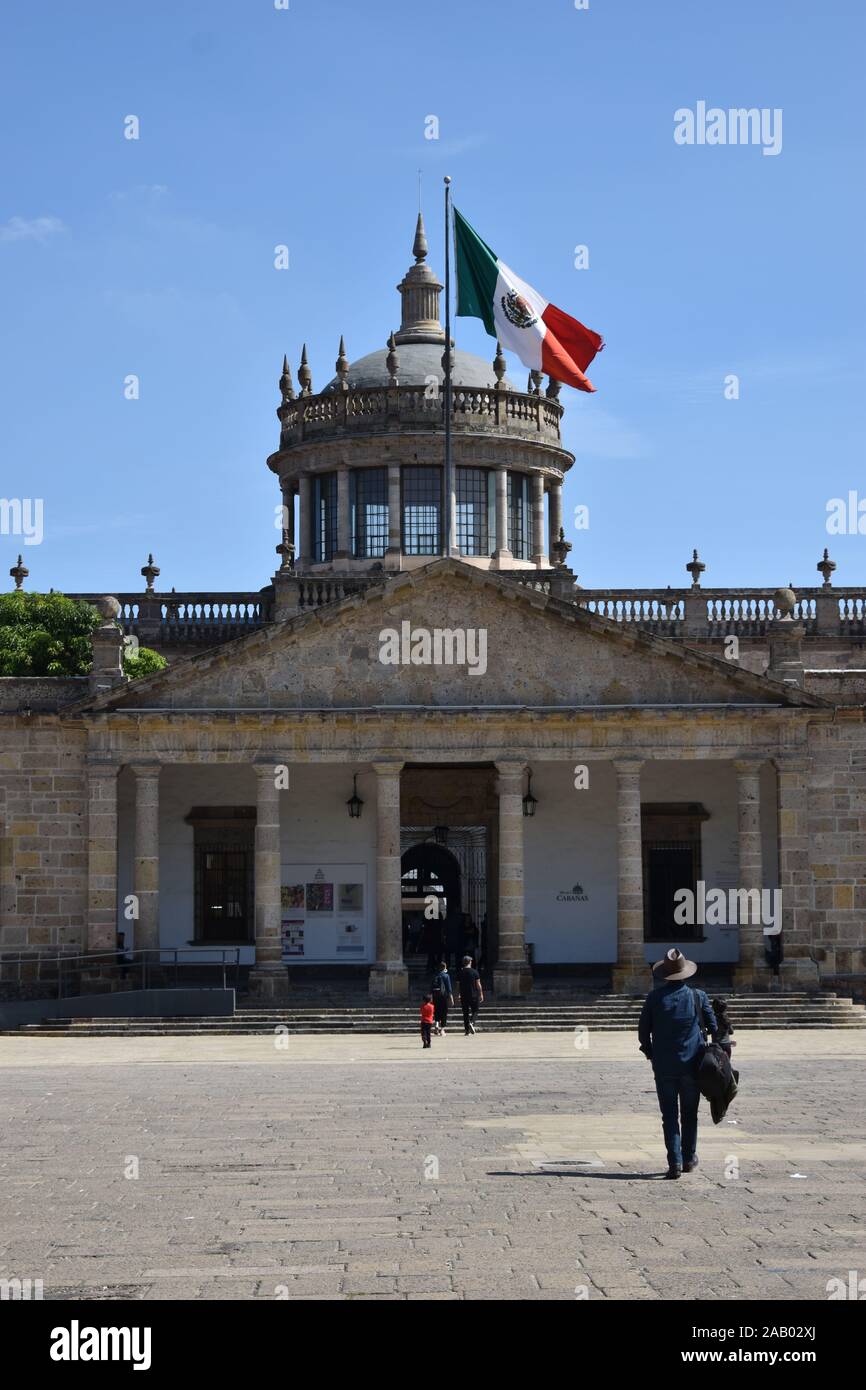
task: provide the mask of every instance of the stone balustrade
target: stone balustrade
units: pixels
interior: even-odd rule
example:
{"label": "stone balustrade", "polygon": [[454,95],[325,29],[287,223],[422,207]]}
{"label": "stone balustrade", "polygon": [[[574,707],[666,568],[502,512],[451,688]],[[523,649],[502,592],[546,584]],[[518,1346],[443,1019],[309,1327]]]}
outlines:
{"label": "stone balustrade", "polygon": [[[126,635],[136,636],[142,645],[159,647],[208,646],[224,642],[258,629],[271,620],[272,589],[257,592],[219,593],[170,592],[120,593],[114,595],[120,604],[119,621]],[[93,594],[70,594],[71,598],[94,602],[98,596]]]}
{"label": "stone balustrade", "polygon": [[[331,390],[314,395],[301,395],[280,406],[281,431],[280,446],[283,450],[339,432],[376,432],[394,427],[402,430],[441,429],[443,424],[444,396],[439,390],[430,395],[424,387],[415,385]],[[505,387],[465,387],[455,382],[452,392],[452,427],[458,431],[486,431],[530,437],[559,445],[563,408],[557,400],[541,394],[515,392]]]}
{"label": "stone balustrade", "polygon": [[[568,571],[527,569],[508,571],[502,576],[542,592],[567,597],[608,620],[645,629],[664,637],[697,640],[721,639],[730,635],[763,639],[775,612],[773,590],[760,588],[607,589],[569,587]],[[268,587],[256,593],[117,593],[121,609],[119,620],[126,634],[137,636],[142,644],[165,649],[216,645],[257,629],[273,620],[273,589]],[[866,586],[859,588],[805,588],[798,590],[793,616],[802,621],[807,636],[866,638]],[[383,574],[347,575],[308,575],[292,573],[282,578],[297,588],[297,611],[302,612],[336,602],[382,580]],[[97,595],[79,594],[69,596],[93,602]]]}
{"label": "stone balustrade", "polygon": [[[709,639],[728,636],[763,637],[776,612],[773,590],[761,588],[699,588],[641,590],[621,589],[574,589],[574,597],[580,604],[610,620],[641,626],[663,636],[686,636]],[[798,589],[792,617],[802,622],[806,635],[866,636],[866,588],[826,588],[819,586]]]}

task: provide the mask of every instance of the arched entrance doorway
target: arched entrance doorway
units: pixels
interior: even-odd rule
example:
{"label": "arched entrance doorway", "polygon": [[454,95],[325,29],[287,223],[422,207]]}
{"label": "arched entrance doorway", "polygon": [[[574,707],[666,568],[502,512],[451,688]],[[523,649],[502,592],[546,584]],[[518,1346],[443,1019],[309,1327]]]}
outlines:
{"label": "arched entrance doorway", "polygon": [[[461,871],[457,857],[442,845],[425,841],[408,849],[401,857],[401,885],[404,959],[424,959],[433,954],[442,954],[448,925],[460,922],[462,909]],[[429,910],[431,897],[437,899],[437,914],[431,917]]]}

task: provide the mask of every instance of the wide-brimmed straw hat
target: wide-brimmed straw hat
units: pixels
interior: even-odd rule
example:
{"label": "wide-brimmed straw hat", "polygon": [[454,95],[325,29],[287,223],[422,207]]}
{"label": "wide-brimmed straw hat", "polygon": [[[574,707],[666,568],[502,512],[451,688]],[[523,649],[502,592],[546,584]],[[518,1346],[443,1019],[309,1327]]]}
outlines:
{"label": "wide-brimmed straw hat", "polygon": [[662,983],[685,980],[695,974],[698,968],[696,963],[688,959],[676,948],[671,948],[662,960],[655,963],[653,967],[653,972]]}

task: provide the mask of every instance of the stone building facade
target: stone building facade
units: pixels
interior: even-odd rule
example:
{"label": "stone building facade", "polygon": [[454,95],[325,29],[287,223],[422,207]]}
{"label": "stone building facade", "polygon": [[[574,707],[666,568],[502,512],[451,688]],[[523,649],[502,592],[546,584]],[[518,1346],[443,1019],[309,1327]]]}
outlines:
{"label": "stone building facade", "polygon": [[[819,585],[796,590],[708,590],[695,553],[686,587],[653,591],[591,590],[576,584],[562,527],[562,480],[575,459],[561,444],[559,384],[532,376],[522,392],[509,382],[500,350],[491,363],[453,352],[453,495],[444,498],[441,294],[419,218],[412,267],[400,283],[402,325],[382,349],[350,363],[341,342],[334,379],[316,394],[304,349],[296,389],[286,362],[280,384],[280,447],[267,461],[279,484],[283,521],[277,573],[257,593],[203,594],[159,590],[152,556],[143,568],[145,590],[102,600],[92,676],[78,680],[0,680],[0,950],[5,978],[25,979],[34,958],[112,954],[121,932],[126,950],[202,962],[236,950],[254,992],[279,995],[302,970],[367,972],[372,993],[398,996],[407,992],[406,919],[424,903],[473,918],[496,991],[525,994],[536,972],[567,972],[631,993],[646,988],[649,964],[674,943],[742,989],[767,986],[765,923],[713,915],[684,926],[673,919],[674,891],[723,890],[730,905],[752,890],[780,891],[784,987],[862,986],[866,972],[866,588],[838,588],[825,551]],[[130,684],[119,670],[124,635],[165,652],[168,670]]]}

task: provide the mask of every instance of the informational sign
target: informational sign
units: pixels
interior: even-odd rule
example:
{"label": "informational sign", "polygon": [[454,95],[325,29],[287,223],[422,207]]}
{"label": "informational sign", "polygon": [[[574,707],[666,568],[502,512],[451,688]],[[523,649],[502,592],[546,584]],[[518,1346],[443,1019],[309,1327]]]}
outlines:
{"label": "informational sign", "polygon": [[281,907],[282,911],[281,955],[284,963],[367,962],[374,957],[374,932],[368,916],[367,865],[318,863],[282,865]]}

